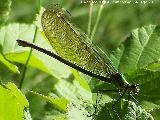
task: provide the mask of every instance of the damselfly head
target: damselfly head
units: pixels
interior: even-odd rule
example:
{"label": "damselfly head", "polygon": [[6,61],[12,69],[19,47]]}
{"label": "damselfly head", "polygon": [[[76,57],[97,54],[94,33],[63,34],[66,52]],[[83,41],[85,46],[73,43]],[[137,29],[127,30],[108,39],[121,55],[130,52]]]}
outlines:
{"label": "damselfly head", "polygon": [[131,91],[135,94],[133,95],[138,95],[140,89],[139,88],[139,84],[134,84],[132,85],[131,86]]}

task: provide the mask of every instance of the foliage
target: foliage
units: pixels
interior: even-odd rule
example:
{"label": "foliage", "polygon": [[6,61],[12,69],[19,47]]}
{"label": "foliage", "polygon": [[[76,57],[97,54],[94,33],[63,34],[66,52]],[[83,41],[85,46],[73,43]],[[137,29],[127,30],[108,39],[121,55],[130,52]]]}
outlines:
{"label": "foliage", "polygon": [[1,84],[0,89],[1,96],[0,97],[0,109],[1,107],[0,111],[0,115],[1,119],[6,120],[14,119],[15,120],[19,120],[23,118],[25,118],[24,113],[24,111],[27,112],[25,109],[25,108],[29,107],[29,104],[27,100],[20,90],[16,87],[16,85],[12,83],[9,83],[6,85]]}
{"label": "foliage", "polygon": [[[11,2],[8,0],[1,4],[0,3],[0,8],[4,8],[0,14],[4,14],[0,19],[0,79],[2,82],[0,85],[0,119],[8,120],[33,119],[39,120],[43,119],[48,120],[54,119],[59,120],[75,120],[79,119],[86,120],[96,119],[94,120],[118,119],[118,115],[121,119],[128,120],[145,120],[160,119],[159,111],[160,105],[159,89],[160,85],[159,81],[160,75],[160,26],[157,26],[160,16],[157,12],[160,8],[159,4],[139,5],[118,5],[112,4],[100,10],[100,5],[96,3],[93,7],[92,15],[92,23],[91,28],[94,28],[93,42],[102,48],[111,60],[113,65],[121,72],[129,83],[139,83],[140,87],[139,95],[135,97],[138,102],[133,100],[128,102],[128,96],[126,95],[120,101],[116,102],[116,100],[119,96],[119,94],[107,93],[101,93],[97,96],[96,92],[100,89],[117,89],[113,85],[101,82],[98,80],[85,75],[53,59],[46,55],[35,50],[33,50],[27,66],[27,71],[25,71],[25,78],[22,85],[22,89],[18,89],[22,73],[24,72],[23,65],[26,65],[26,61],[30,53],[30,49],[21,47],[15,42],[18,39],[26,40],[32,42],[35,36],[35,44],[53,51],[47,40],[44,36],[40,23],[40,17],[43,10],[42,6],[46,7],[46,3],[60,3],[64,7],[69,9],[73,16],[72,21],[80,26],[86,32],[89,7],[88,4],[80,4],[80,2],[71,0],[67,1],[52,1],[50,0],[46,2],[42,1],[41,5],[38,5],[38,2],[34,2],[30,0],[26,1],[12,1],[12,8],[10,8]],[[124,9],[126,10],[127,14],[124,14]],[[96,100],[100,100],[101,100],[97,104]],[[113,109],[112,107],[111,106],[116,103]],[[23,11],[24,7],[28,9]],[[40,14],[36,16],[36,12]],[[96,26],[92,24],[96,22]],[[129,33],[128,37],[124,37]],[[37,28],[37,33],[34,32]],[[112,52],[107,50],[112,49]],[[123,37],[125,40],[121,41]],[[151,25],[145,25],[149,23]],[[117,43],[120,43],[119,47]]]}

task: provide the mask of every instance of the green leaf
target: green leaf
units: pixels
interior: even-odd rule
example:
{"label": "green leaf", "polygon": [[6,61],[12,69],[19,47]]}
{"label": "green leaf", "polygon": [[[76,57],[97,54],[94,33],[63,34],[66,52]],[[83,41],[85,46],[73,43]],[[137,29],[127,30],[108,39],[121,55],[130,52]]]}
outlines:
{"label": "green leaf", "polygon": [[29,112],[29,109],[25,110],[27,111],[24,111],[25,120],[32,120],[31,115]]}
{"label": "green leaf", "polygon": [[148,69],[152,71],[156,71],[154,72],[159,71],[160,71],[160,61],[159,60],[155,62],[148,65],[147,68]]}
{"label": "green leaf", "polygon": [[90,92],[91,92],[91,90],[86,80],[84,80],[76,70],[71,68],[72,73],[75,77],[77,81],[78,80],[81,86]]}
{"label": "green leaf", "polygon": [[159,93],[160,95],[159,87],[160,89],[160,80],[159,82],[160,71],[156,71],[156,72],[144,69],[139,69],[134,71],[133,71],[129,73],[127,74],[129,75],[126,75],[127,80],[131,82],[135,82],[136,84],[136,82],[140,84],[140,91],[138,95],[138,100],[142,100],[141,101],[145,100],[145,101],[147,100],[156,104],[158,102],[160,98]]}
{"label": "green leaf", "polygon": [[67,109],[69,110],[68,113],[68,119],[71,120],[76,120],[80,119],[81,120],[91,120],[92,118],[93,117],[89,117],[89,113],[88,112],[85,108],[84,106],[78,107],[77,108],[76,104],[70,104],[69,108]]}
{"label": "green leaf", "polygon": [[63,80],[59,80],[55,86],[56,89],[59,93],[61,95],[66,98],[66,99],[72,103],[74,103],[78,105],[82,104],[83,102],[82,100],[80,103],[79,99],[90,102],[92,101],[92,96],[91,92],[90,92],[82,87],[79,82],[76,81],[78,80],[73,80],[73,83],[68,82],[70,81]]}
{"label": "green leaf", "polygon": [[1,119],[6,120],[22,120],[24,118],[24,114],[25,108],[28,108],[29,106],[29,104],[27,100],[23,94],[21,92],[16,86],[16,85],[12,83],[9,83],[6,85],[1,84],[0,87],[0,94],[1,92],[0,99],[0,113]]}
{"label": "green leaf", "polygon": [[92,106],[93,101],[92,100],[92,93],[87,90],[82,86],[80,84],[77,80],[73,80],[72,83],[68,81],[63,80],[59,80],[55,86],[55,87],[58,92],[60,96],[62,96],[67,99],[70,103],[68,107],[68,118],[71,119],[80,118],[78,119],[83,119],[87,120],[87,118],[86,114],[88,114],[89,115],[87,110],[85,108]]}
{"label": "green leaf", "polygon": [[[29,56],[29,52],[24,52],[26,51],[23,52],[11,53],[4,55],[8,58],[7,59],[11,60],[15,62],[19,62],[20,63],[25,64],[26,61],[28,56]],[[48,73],[50,73],[50,71],[48,69],[41,60],[40,60],[33,54],[32,53],[29,63],[29,65],[36,68],[40,68],[39,69]],[[41,65],[43,66],[40,66]]]}
{"label": "green leaf", "polygon": [[6,60],[0,52],[0,62],[1,62],[10,70],[15,73],[19,73],[18,74],[20,73],[18,69],[18,67],[11,63]]}
{"label": "green leaf", "polygon": [[131,70],[133,70],[139,68],[143,68],[147,66],[149,65],[147,64],[157,61],[160,57],[160,46],[159,48],[160,42],[160,26],[151,25],[143,27],[139,28],[138,28],[132,31],[132,32],[130,35],[120,46],[114,53],[115,54],[111,55],[111,59],[115,65],[122,73],[126,73]]}
{"label": "green leaf", "polygon": [[61,111],[57,109],[52,105],[50,104],[46,104],[45,107],[44,114],[43,112],[43,117],[39,119],[50,120],[69,120],[67,118],[67,114],[66,113]]}
{"label": "green leaf", "polygon": [[[144,109],[139,106],[137,106],[134,102],[128,101],[130,102],[123,100],[120,101],[122,102],[113,101],[105,104],[101,104],[98,106],[101,106],[101,109],[98,110],[96,114],[98,115],[94,116],[93,115],[94,119],[99,120],[107,120],[105,119],[113,120],[117,119],[128,120],[153,120],[152,116],[150,115],[152,114],[147,113]],[[116,102],[115,106],[113,107],[112,105]]]}
{"label": "green leaf", "polygon": [[139,106],[136,106],[135,103],[133,103],[133,102],[129,104],[128,109],[127,111],[129,112],[125,115],[124,120],[154,120],[152,116]]}
{"label": "green leaf", "polygon": [[60,109],[66,112],[67,112],[67,108],[68,102],[65,98],[61,97],[62,98],[55,98],[50,96],[46,96],[33,91],[30,91],[31,93],[40,97],[54,105],[55,105]]}
{"label": "green leaf", "polygon": [[145,101],[145,100],[141,102],[141,104],[143,107],[143,109],[144,107],[146,111],[151,112],[155,110],[156,110],[160,109],[160,105],[156,104],[152,103],[154,102]]}

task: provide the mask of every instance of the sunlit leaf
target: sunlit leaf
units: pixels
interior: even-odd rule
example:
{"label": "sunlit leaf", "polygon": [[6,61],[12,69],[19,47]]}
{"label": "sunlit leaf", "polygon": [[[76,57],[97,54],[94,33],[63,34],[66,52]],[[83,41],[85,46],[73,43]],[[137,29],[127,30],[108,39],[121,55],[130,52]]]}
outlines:
{"label": "sunlit leaf", "polygon": [[144,27],[138,28],[132,31],[130,35],[120,46],[114,53],[114,54],[111,59],[119,70],[123,73],[125,73],[131,70],[133,70],[139,68],[143,68],[147,66],[148,66],[149,63],[152,63],[156,61],[160,58],[160,46],[159,48],[160,42],[160,26],[150,25]]}
{"label": "sunlit leaf", "polygon": [[22,120],[24,118],[24,114],[25,108],[28,108],[29,106],[29,104],[27,100],[20,90],[16,87],[16,85],[12,83],[9,83],[6,85],[1,84],[0,87],[0,94],[1,92],[0,99],[0,115],[1,119],[6,120]]}
{"label": "sunlit leaf", "polygon": [[13,72],[16,73],[20,73],[17,66],[16,66],[5,59],[1,53],[0,56],[0,62],[1,62],[9,69]]}

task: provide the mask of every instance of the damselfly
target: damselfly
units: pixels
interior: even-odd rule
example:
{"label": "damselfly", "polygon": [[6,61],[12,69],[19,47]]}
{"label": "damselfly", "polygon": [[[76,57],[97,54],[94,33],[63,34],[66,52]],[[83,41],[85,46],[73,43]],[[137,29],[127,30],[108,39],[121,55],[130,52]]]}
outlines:
{"label": "damselfly", "polygon": [[91,43],[87,35],[74,26],[70,21],[69,13],[58,5],[54,5],[47,8],[43,13],[41,21],[42,21],[42,26],[46,37],[49,41],[51,45],[56,52],[57,53],[54,53],[43,48],[37,46],[33,44],[26,41],[21,40],[17,40],[17,41],[20,46],[33,48],[48,55],[69,66],[85,74],[99,79],[99,80],[113,84],[117,87],[118,90],[123,91],[120,98],[118,100],[123,97],[123,96],[127,91],[127,93],[137,95],[139,91],[139,87],[138,84],[129,84],[122,76],[118,71],[118,70],[114,68],[110,61],[106,56],[106,58],[102,57],[102,51],[97,47]]}

